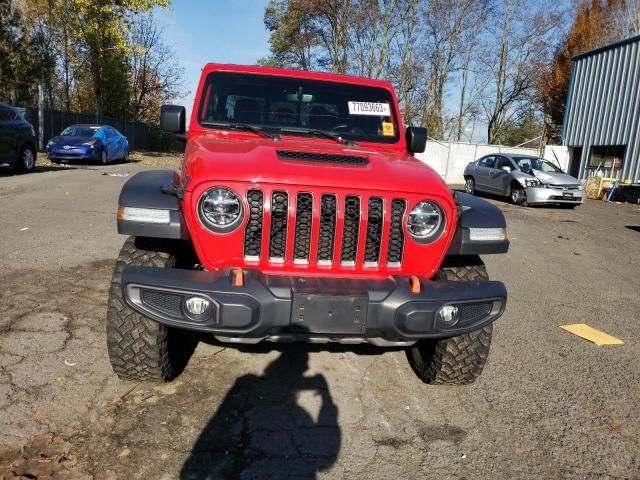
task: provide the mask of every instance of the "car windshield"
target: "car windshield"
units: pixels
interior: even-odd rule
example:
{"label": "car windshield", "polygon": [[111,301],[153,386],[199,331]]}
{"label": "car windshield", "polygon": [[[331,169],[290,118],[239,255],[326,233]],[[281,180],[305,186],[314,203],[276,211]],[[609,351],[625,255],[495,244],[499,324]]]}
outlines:
{"label": "car windshield", "polygon": [[200,124],[205,127],[220,128],[220,124],[233,125],[237,128],[248,125],[275,134],[311,136],[322,136],[320,132],[328,132],[348,140],[384,143],[395,143],[399,140],[398,122],[391,93],[387,89],[352,84],[255,74],[217,72],[209,75],[202,93],[198,117]]}
{"label": "car windshield", "polygon": [[547,160],[541,158],[529,157],[513,157],[513,159],[521,170],[535,170],[544,172],[559,173],[563,173],[562,170]]}
{"label": "car windshield", "polygon": [[87,137],[91,137],[98,131],[99,127],[86,127],[72,126],[65,129],[61,134],[61,136],[72,136]]}

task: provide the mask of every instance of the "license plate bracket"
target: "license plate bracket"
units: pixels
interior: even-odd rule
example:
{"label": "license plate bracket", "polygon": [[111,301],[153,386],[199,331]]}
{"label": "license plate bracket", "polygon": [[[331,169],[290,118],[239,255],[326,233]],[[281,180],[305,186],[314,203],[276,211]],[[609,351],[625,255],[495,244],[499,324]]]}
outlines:
{"label": "license plate bracket", "polygon": [[563,198],[573,199],[573,193],[569,192],[563,192]]}
{"label": "license plate bracket", "polygon": [[361,334],[365,332],[368,306],[368,296],[352,296],[309,294],[299,294],[294,294],[291,316],[291,329],[297,332],[331,334]]}

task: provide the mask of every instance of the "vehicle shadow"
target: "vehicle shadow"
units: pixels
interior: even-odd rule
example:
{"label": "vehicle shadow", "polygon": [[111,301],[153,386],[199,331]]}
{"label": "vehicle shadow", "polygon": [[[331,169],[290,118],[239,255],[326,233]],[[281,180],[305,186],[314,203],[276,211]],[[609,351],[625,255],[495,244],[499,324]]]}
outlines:
{"label": "vehicle shadow", "polygon": [[636,225],[628,225],[624,227],[626,228],[633,231],[640,233],[640,226]]}
{"label": "vehicle shadow", "polygon": [[[341,431],[338,424],[337,409],[330,393],[327,381],[323,375],[305,376],[309,360],[309,351],[300,344],[291,344],[281,349],[281,355],[266,367],[263,375],[247,374],[237,379],[218,408],[201,433],[181,471],[180,478],[184,480],[252,478],[269,479],[315,479],[318,472],[326,470],[335,463],[341,446]],[[302,397],[312,404],[320,404],[316,419],[298,403]]]}
{"label": "vehicle shadow", "polygon": [[30,175],[34,173],[43,173],[53,171],[72,170],[76,168],[72,167],[67,167],[56,165],[38,165],[36,164],[33,170],[28,173],[24,173],[18,172],[11,166],[6,165],[4,166],[0,166],[0,177],[8,177],[15,176]]}

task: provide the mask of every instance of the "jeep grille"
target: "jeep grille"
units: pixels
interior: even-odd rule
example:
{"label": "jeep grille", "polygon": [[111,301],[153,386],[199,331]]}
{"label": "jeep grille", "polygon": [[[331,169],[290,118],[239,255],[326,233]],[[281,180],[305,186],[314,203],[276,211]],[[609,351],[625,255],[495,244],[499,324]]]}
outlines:
{"label": "jeep grille", "polygon": [[[364,197],[349,194],[341,195],[330,193],[315,196],[308,192],[290,192],[275,190],[270,193],[270,204],[266,205],[263,200],[264,194],[261,190],[252,189],[247,192],[247,201],[249,205],[249,217],[244,236],[244,254],[246,260],[259,261],[267,248],[262,235],[268,235],[268,261],[276,263],[291,261],[297,264],[313,263],[318,265],[348,267],[355,266],[359,256],[365,267],[374,268],[383,263],[392,268],[401,267],[404,248],[404,235],[403,220],[407,203],[405,199],[381,196]],[[293,230],[291,245],[287,245],[289,228]],[[383,252],[383,238],[386,238],[386,248]],[[269,220],[264,220],[268,213]]]}

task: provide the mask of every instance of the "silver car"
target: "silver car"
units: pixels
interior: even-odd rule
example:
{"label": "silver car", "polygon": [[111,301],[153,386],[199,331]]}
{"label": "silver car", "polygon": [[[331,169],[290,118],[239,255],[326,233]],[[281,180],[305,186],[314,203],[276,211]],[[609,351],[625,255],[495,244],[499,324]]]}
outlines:
{"label": "silver car", "polygon": [[545,159],[525,155],[500,153],[487,155],[466,166],[464,173],[466,192],[471,194],[480,191],[509,197],[514,204],[525,205],[536,205],[555,204],[570,208],[574,208],[584,202],[585,196],[582,186],[576,178],[566,174],[558,167]]}

